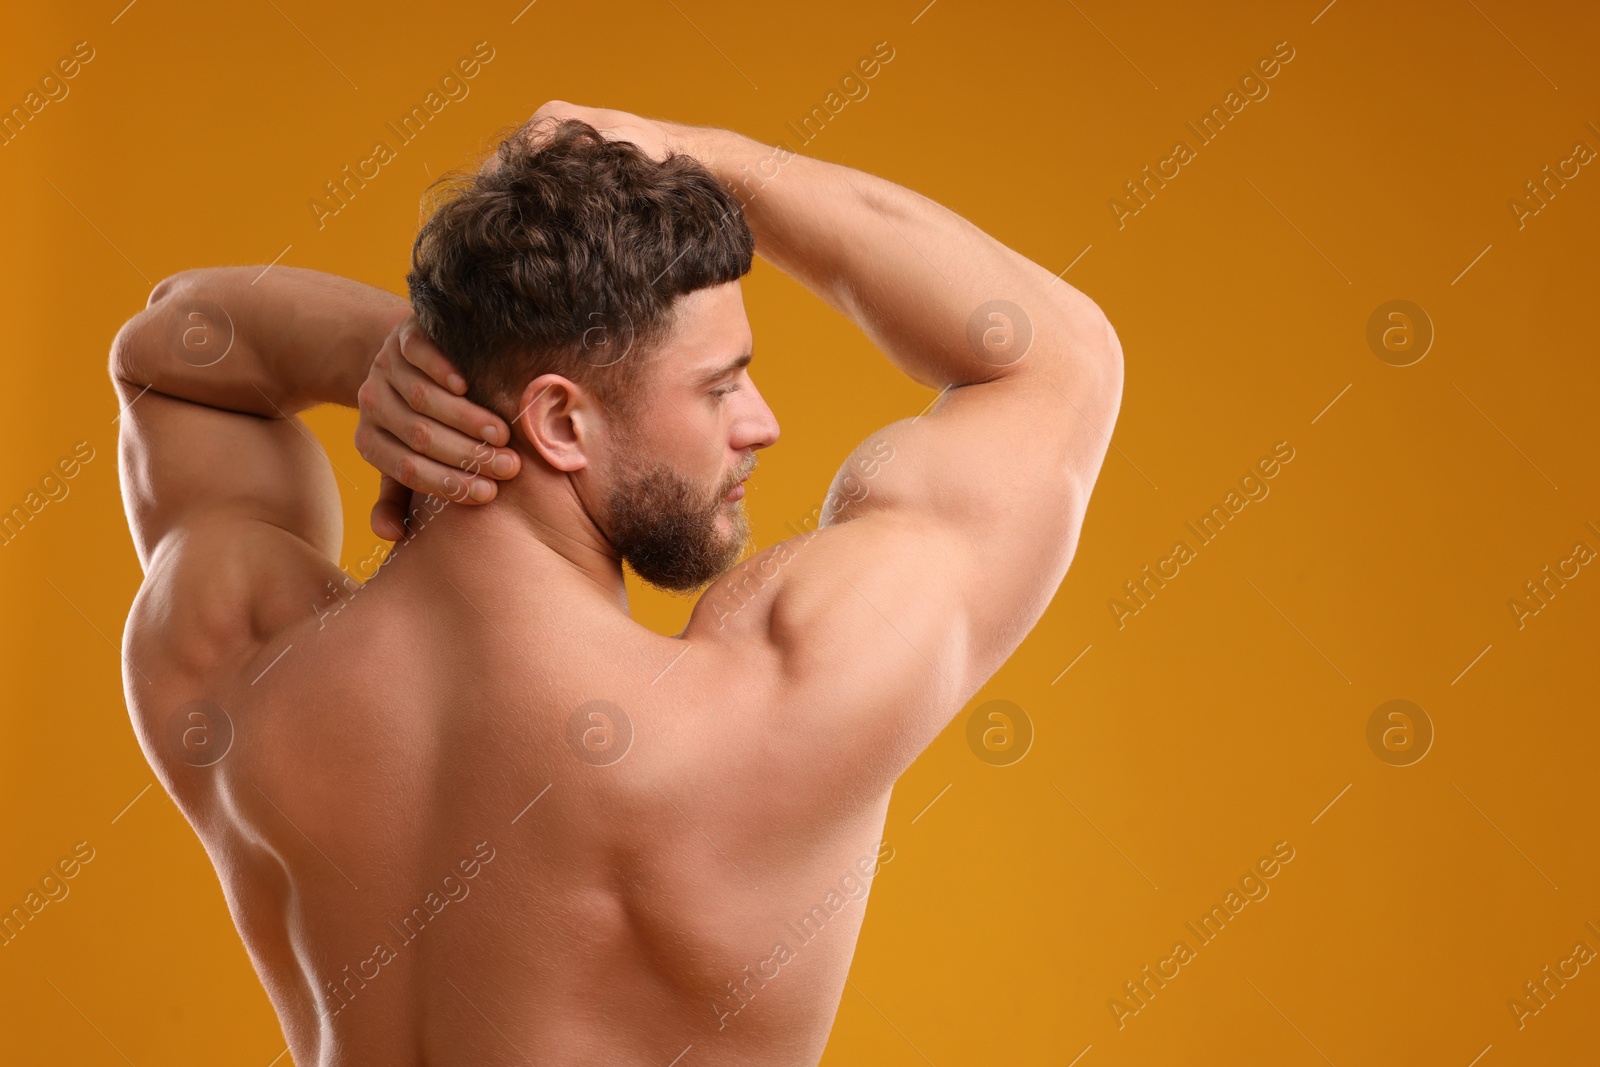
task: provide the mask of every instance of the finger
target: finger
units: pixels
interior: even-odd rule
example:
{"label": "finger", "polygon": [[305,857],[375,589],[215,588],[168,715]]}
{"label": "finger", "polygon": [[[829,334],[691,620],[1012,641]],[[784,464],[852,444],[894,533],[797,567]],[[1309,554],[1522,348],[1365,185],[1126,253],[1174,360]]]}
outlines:
{"label": "finger", "polygon": [[399,331],[400,350],[406,361],[417,367],[440,386],[457,395],[465,394],[467,387],[466,381],[455,369],[448,359],[428,338],[419,325],[413,320],[404,324]]}
{"label": "finger", "polygon": [[412,491],[387,474],[381,477],[379,494],[371,513],[370,524],[375,535],[394,543],[405,536],[405,519],[409,509]]}
{"label": "finger", "polygon": [[[425,457],[453,467],[469,476],[513,477],[520,468],[520,456],[512,449],[497,449],[458,431],[428,415],[417,411],[388,382],[373,382],[372,399],[365,410],[368,421],[410,446],[411,450]],[[419,378],[420,384],[432,389],[431,383]]]}
{"label": "finger", "polygon": [[437,462],[417,453],[387,431],[375,425],[365,424],[358,428],[357,443],[362,455],[371,465],[409,489],[460,503],[483,503],[493,499],[497,492],[497,483],[491,478],[478,476]]}
{"label": "finger", "polygon": [[428,375],[407,359],[389,361],[386,372],[390,384],[412,410],[453,428],[470,437],[497,445],[509,443],[509,429],[503,419],[488,409],[444,390]]}

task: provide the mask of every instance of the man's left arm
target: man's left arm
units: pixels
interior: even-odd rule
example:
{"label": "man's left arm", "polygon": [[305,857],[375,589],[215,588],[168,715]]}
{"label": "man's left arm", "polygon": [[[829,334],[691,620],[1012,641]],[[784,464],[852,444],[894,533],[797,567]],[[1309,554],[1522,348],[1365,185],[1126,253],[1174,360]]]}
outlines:
{"label": "man's left arm", "polygon": [[[335,275],[293,268],[226,267],[180,272],[156,286],[146,308],[123,325],[111,347],[110,371],[123,407],[119,448],[125,509],[147,582],[128,625],[129,663],[198,680],[224,664],[246,661],[267,637],[321,601],[326,582],[337,577],[343,523],[334,471],[298,413],[320,403],[355,404],[424,372],[401,357],[399,334],[410,325],[410,304],[399,296]],[[449,421],[504,427],[499,419],[455,395]],[[459,491],[483,479],[458,471]],[[376,357],[385,360],[392,374],[373,373]]]}

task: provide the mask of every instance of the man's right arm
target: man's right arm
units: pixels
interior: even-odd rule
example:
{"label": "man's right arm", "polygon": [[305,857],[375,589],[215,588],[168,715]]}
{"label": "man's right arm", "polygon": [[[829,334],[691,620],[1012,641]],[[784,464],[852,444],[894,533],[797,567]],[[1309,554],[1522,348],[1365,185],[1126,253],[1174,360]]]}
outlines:
{"label": "man's right arm", "polygon": [[[734,188],[743,201],[758,253],[852,320],[904,373],[941,394],[927,413],[895,422],[870,437],[842,466],[824,505],[825,528],[780,568],[769,635],[782,664],[785,701],[843,711],[853,722],[831,724],[884,757],[880,768],[891,782],[1014,651],[1044,612],[1068,568],[1121,399],[1121,347],[1105,316],[1089,298],[956,214],[913,191],[856,169],[781,152],[730,131],[666,124],[668,136]],[[849,368],[838,369],[840,387],[850,388]]]}
{"label": "man's right arm", "polygon": [[[1098,307],[1081,293],[932,200],[865,172],[775,150],[738,134],[550,101],[535,116],[581,118],[612,138],[633,140],[659,161],[670,150],[694,156],[740,196],[760,254],[855,322],[898,367],[939,394],[929,411],[888,425],[864,441],[843,464],[823,502],[821,532],[772,547],[760,562],[761,626],[749,611],[728,631],[729,599],[743,605],[749,577],[737,568],[700,597],[683,637],[724,645],[737,662],[707,669],[748,689],[766,675],[757,662],[775,664],[767,685],[778,711],[773,727],[793,735],[782,750],[805,753],[795,772],[803,777],[823,762],[849,774],[868,791],[890,785],[1018,646],[1046,609],[1068,567],[1120,402],[1123,363],[1117,337]],[[837,387],[853,387],[848,367],[839,369]]]}
{"label": "man's right arm", "polygon": [[[970,317],[985,303],[1004,299],[1024,309],[1038,331],[1068,328],[1083,335],[1081,350],[1069,355],[1067,371],[1085,371],[1120,364],[1104,315],[1087,296],[945,207],[908,188],[863,171],[774,148],[730,130],[665,124],[675,145],[700,159],[739,195],[760,254],[851,320],[908,376],[934,389],[1003,377],[1012,361],[999,334],[991,334],[985,356],[975,360],[968,333]],[[1111,416],[1115,414],[1120,372],[1112,383]],[[995,318],[984,325],[1003,331],[1008,324]]]}

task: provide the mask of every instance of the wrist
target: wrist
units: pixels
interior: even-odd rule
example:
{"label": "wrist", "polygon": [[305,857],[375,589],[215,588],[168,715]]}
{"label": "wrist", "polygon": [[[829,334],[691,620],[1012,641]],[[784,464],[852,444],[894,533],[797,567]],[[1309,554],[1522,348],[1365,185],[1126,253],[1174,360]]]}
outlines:
{"label": "wrist", "polygon": [[329,395],[316,397],[314,401],[332,403],[348,407],[356,407],[359,389],[370,373],[372,364],[390,337],[399,326],[413,315],[413,308],[408,300],[394,297],[396,303],[386,304],[356,318],[363,326],[356,331],[350,347],[336,361],[339,373]]}
{"label": "wrist", "polygon": [[721,181],[739,191],[748,170],[755,161],[772,154],[773,149],[735,131],[721,128],[668,123],[666,127],[669,142],[676,151],[692,156]]}

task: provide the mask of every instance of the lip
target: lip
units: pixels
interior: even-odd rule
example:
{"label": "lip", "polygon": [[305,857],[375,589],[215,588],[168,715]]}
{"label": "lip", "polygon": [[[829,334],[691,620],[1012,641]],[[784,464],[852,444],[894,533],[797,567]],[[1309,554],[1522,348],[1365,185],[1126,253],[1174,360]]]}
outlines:
{"label": "lip", "polygon": [[741,499],[745,494],[745,488],[742,482],[737,485],[725,495],[724,500],[728,502],[735,502]]}

